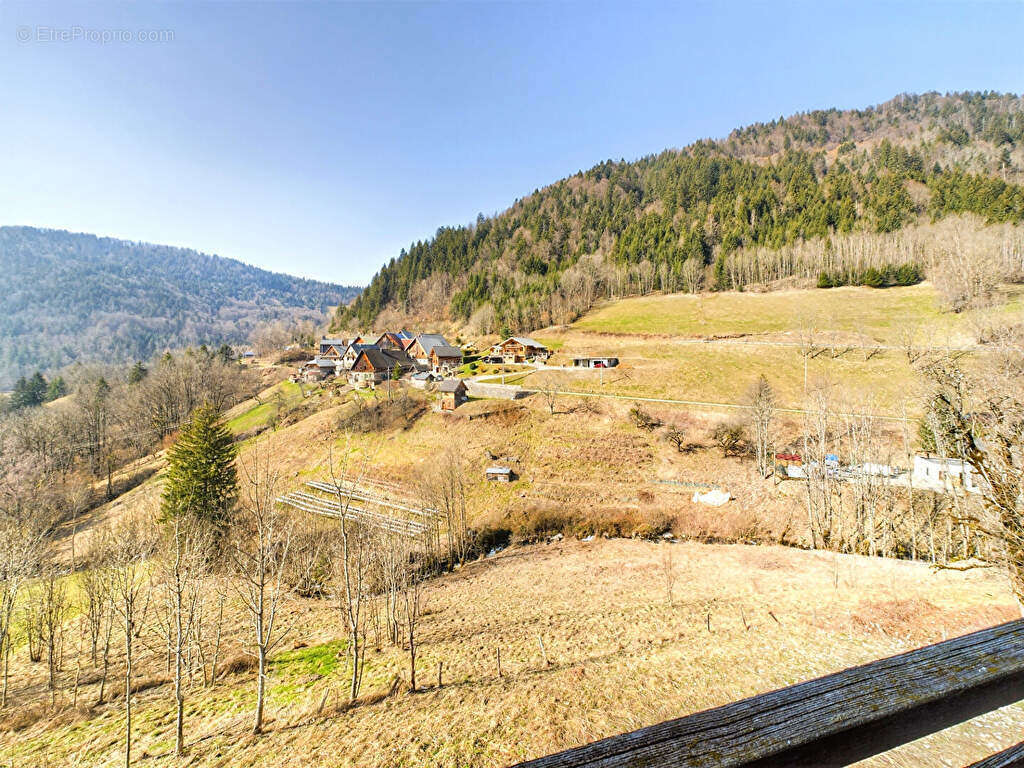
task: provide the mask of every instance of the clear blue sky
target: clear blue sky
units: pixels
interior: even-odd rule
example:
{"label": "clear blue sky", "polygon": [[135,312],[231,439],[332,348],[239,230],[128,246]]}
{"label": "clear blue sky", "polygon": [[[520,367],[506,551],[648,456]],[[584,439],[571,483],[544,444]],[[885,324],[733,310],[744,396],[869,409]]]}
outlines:
{"label": "clear blue sky", "polygon": [[[904,92],[988,89],[1024,91],[1024,4],[811,4],[747,3],[615,5],[556,3],[101,5],[4,2],[0,7],[0,80],[4,92],[0,130],[0,223],[52,227],[193,247],[273,269],[346,283],[363,283],[402,247],[444,226],[505,209],[515,198],[606,158],[631,158],[727,133],[732,127],[812,108],[869,106]],[[174,39],[139,41],[138,34],[169,30]],[[126,30],[133,40],[86,39]]]}

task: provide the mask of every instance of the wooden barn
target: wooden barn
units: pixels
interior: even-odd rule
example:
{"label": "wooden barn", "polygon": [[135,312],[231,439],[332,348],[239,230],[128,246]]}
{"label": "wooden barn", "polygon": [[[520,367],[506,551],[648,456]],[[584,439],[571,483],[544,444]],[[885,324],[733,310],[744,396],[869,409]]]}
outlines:
{"label": "wooden barn", "polygon": [[388,350],[404,351],[406,338],[394,332],[386,331],[377,338],[373,346]]}
{"label": "wooden barn", "polygon": [[408,354],[420,364],[425,366],[430,364],[430,353],[433,348],[439,346],[446,347],[450,346],[448,342],[442,334],[420,334],[414,338],[406,348]]}
{"label": "wooden barn", "polygon": [[361,343],[362,339],[358,336],[352,339],[338,338],[330,338],[323,336],[319,342],[318,358],[337,359],[341,359],[349,346],[353,344]]}
{"label": "wooden barn", "polygon": [[300,375],[303,380],[309,382],[321,381],[336,375],[340,366],[340,360],[330,358],[318,357],[303,364],[300,368]]}
{"label": "wooden barn", "polygon": [[366,349],[376,348],[372,345],[360,343],[352,343],[345,351],[341,358],[342,368],[345,370],[351,370],[356,361],[360,352]]}
{"label": "wooden barn", "polygon": [[516,479],[516,475],[512,468],[507,466],[496,466],[488,467],[485,471],[486,481],[493,482],[509,483]]}
{"label": "wooden barn", "polygon": [[460,379],[445,379],[438,384],[438,391],[440,394],[440,409],[443,411],[453,411],[461,404],[465,402],[467,398],[466,394],[467,390],[465,382]]}

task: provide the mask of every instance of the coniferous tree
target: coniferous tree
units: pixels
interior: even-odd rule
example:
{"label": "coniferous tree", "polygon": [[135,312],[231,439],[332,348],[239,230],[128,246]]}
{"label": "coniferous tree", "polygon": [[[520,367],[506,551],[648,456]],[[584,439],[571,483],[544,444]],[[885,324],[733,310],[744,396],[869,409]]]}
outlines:
{"label": "coniferous tree", "polygon": [[28,382],[30,396],[32,405],[39,405],[46,401],[46,394],[48,385],[46,380],[40,371],[36,371]]}
{"label": "coniferous tree", "polygon": [[148,373],[148,369],[143,365],[141,361],[137,361],[130,370],[128,374],[127,380],[129,384],[136,384],[142,381]]}
{"label": "coniferous tree", "polygon": [[46,397],[48,385],[41,372],[37,371],[31,378],[20,377],[11,396],[9,406],[11,410],[17,410],[25,408],[34,407],[46,402]]}
{"label": "coniferous tree", "polygon": [[226,427],[218,422],[218,413],[211,406],[202,406],[194,412],[191,419],[185,426],[168,456],[169,464],[162,500],[161,518],[166,521],[184,515],[192,515],[205,521],[221,532],[227,527],[238,492],[237,474],[234,462],[236,451],[231,434]]}
{"label": "coniferous tree", "polygon": [[65,381],[62,376],[58,376],[49,382],[46,392],[45,401],[51,402],[67,395],[68,389]]}

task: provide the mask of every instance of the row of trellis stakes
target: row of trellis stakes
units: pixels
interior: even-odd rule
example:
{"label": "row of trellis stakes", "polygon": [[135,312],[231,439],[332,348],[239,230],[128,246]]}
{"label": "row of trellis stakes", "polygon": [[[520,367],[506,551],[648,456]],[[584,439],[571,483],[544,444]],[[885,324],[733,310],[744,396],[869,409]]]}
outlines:
{"label": "row of trellis stakes", "polygon": [[294,491],[278,497],[277,501],[293,508],[314,514],[337,519],[345,518],[359,524],[380,529],[387,532],[425,541],[437,535],[438,526],[443,516],[433,508],[417,506],[397,496],[402,495],[399,487],[380,481],[364,480],[359,483],[341,480],[337,485],[321,481],[310,481],[305,484],[309,491]]}

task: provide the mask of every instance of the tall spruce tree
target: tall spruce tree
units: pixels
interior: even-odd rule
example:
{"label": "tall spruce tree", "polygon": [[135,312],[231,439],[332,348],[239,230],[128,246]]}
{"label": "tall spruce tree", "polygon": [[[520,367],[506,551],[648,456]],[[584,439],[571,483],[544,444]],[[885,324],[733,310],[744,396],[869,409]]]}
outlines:
{"label": "tall spruce tree", "polygon": [[179,516],[192,515],[205,521],[222,531],[228,524],[238,489],[237,473],[234,463],[236,451],[231,434],[219,421],[215,408],[205,405],[195,411],[169,453],[169,466],[162,501],[161,517],[165,522]]}
{"label": "tall spruce tree", "polygon": [[135,363],[129,371],[127,378],[128,384],[136,384],[142,381],[148,374],[148,370],[141,361],[136,361]]}
{"label": "tall spruce tree", "polygon": [[68,391],[67,385],[63,377],[59,376],[50,381],[48,385],[45,398],[47,402],[51,402],[67,395]]}

